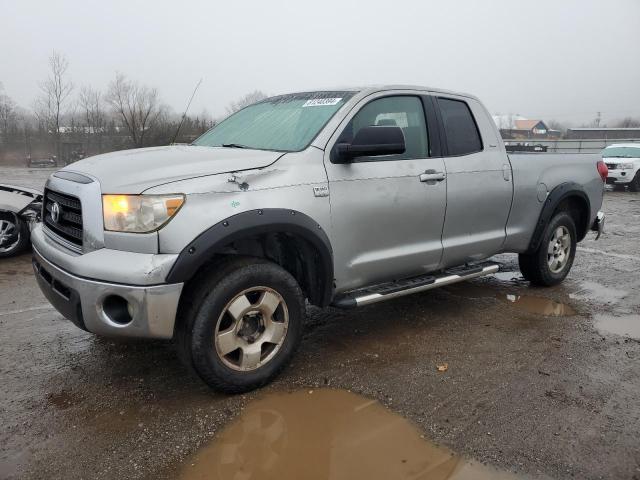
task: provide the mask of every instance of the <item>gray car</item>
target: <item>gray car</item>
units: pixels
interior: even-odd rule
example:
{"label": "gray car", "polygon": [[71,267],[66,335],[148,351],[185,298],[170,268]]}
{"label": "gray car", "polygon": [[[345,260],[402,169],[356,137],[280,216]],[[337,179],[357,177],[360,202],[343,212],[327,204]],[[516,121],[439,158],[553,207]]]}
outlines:
{"label": "gray car", "polygon": [[29,188],[4,184],[0,184],[0,259],[16,255],[28,249],[30,244],[29,224],[36,221],[39,217],[42,206],[42,192]]}
{"label": "gray car", "polygon": [[229,392],[246,391],[268,382],[285,365],[300,342],[306,302],[322,307],[354,308],[496,272],[499,266],[485,259],[502,252],[517,252],[524,277],[537,285],[554,285],[565,279],[573,263],[576,245],[592,229],[601,232],[605,216],[600,212],[606,168],[598,155],[507,154],[498,131],[485,107],[474,96],[421,87],[389,86],[296,93],[269,98],[231,115],[188,146],[171,146],[116,152],[84,159],[53,174],[46,184],[42,223],[33,229],[34,266],[41,289],[57,309],[79,327],[100,335],[174,339],[181,356],[210,387]]}

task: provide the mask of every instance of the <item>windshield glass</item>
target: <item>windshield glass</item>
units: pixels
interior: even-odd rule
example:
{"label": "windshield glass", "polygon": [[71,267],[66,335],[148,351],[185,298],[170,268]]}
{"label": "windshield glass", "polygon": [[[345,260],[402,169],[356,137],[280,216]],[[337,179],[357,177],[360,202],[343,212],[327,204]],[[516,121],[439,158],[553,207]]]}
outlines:
{"label": "windshield glass", "polygon": [[355,92],[333,91],[323,91],[285,95],[269,98],[249,106],[233,114],[194,141],[193,145],[204,146],[233,146],[239,148],[284,151],[298,151],[306,148],[329,120]]}
{"label": "windshield glass", "polygon": [[618,157],[619,158],[640,158],[640,146],[636,147],[610,147],[603,150],[603,157],[606,158]]}

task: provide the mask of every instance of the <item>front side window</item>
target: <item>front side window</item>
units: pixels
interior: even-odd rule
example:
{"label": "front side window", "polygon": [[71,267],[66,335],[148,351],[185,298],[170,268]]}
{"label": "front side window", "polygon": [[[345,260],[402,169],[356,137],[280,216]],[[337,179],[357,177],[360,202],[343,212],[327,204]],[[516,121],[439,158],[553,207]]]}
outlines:
{"label": "front side window", "polygon": [[332,91],[315,92],[285,95],[269,98],[249,106],[233,114],[194,141],[193,145],[214,147],[229,146],[244,148],[289,152],[302,150],[308,146],[329,120],[356,92]]}
{"label": "front side window", "polygon": [[369,157],[360,157],[355,161],[379,161],[426,158],[428,154],[428,141],[425,117],[421,100],[417,97],[409,96],[396,96],[394,97],[386,97],[374,100],[364,106],[351,120],[338,139],[337,143],[352,143],[353,138],[361,128],[369,126],[396,126],[402,129],[404,136],[406,148],[404,154]]}
{"label": "front side window", "polygon": [[443,98],[438,98],[438,103],[440,110],[444,127],[449,156],[459,156],[482,151],[482,141],[476,124],[472,114],[467,104],[462,101]]}

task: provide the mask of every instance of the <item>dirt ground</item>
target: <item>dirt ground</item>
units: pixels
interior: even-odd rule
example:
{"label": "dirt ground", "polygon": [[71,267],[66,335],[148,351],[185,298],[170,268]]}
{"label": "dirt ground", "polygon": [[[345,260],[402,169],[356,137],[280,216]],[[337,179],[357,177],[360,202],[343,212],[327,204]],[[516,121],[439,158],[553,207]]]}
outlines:
{"label": "dirt ground", "polygon": [[[193,455],[212,441],[253,400],[268,394],[325,387],[348,390],[375,400],[407,419],[427,438],[465,457],[517,474],[536,477],[595,479],[640,479],[640,194],[607,192],[604,209],[608,216],[607,233],[596,243],[592,233],[579,247],[573,271],[562,285],[548,289],[532,288],[520,278],[515,255],[500,255],[504,271],[495,276],[351,311],[310,310],[303,343],[293,362],[271,386],[240,397],[213,393],[179,363],[170,342],[101,339],[78,329],[49,306],[36,285],[28,254],[0,262],[0,325],[2,332],[0,355],[0,478],[176,478]],[[0,182],[41,185],[48,172],[0,169]],[[447,363],[447,371],[439,372],[437,366]]]}

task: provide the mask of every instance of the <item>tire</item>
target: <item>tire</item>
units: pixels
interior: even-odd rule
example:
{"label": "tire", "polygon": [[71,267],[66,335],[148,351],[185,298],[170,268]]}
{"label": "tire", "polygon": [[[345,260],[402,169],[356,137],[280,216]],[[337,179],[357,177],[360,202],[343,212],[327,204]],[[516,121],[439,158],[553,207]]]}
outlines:
{"label": "tire", "polygon": [[26,250],[30,244],[30,234],[28,224],[12,213],[6,212],[0,212],[0,258],[4,258],[16,255]]}
{"label": "tire", "polygon": [[519,254],[519,266],[524,278],[536,286],[551,286],[559,284],[566,278],[573,264],[577,243],[576,227],[573,219],[568,213],[563,211],[554,215],[546,228],[539,247],[536,251],[530,254]]}
{"label": "tire", "polygon": [[640,171],[638,171],[635,176],[633,180],[630,182],[629,186],[629,190],[632,192],[640,192]]}
{"label": "tire", "polygon": [[201,274],[190,284],[193,288],[182,301],[177,321],[176,339],[180,357],[207,384],[215,390],[227,393],[241,393],[255,389],[271,381],[286,365],[300,343],[305,312],[303,294],[294,277],[278,265],[259,258],[229,256],[223,261],[214,265]]}

